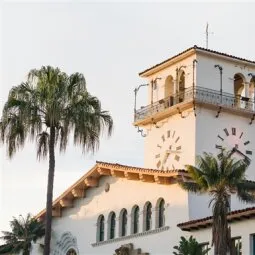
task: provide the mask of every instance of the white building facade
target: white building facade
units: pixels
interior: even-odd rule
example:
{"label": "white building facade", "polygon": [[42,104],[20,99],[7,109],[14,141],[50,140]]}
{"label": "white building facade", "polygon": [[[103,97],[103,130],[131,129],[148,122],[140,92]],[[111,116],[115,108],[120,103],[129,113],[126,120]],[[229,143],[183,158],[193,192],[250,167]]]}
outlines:
{"label": "white building facade", "polygon": [[[247,174],[248,179],[255,180],[255,162],[253,158],[255,153],[255,120],[254,94],[255,72],[255,62],[194,46],[175,56],[139,74],[147,80],[147,85],[136,89],[136,96],[140,89],[148,89],[148,105],[136,109],[133,123],[145,140],[144,168],[99,162],[86,174],[53,202],[53,214],[52,255],[99,254],[111,255],[116,253],[118,249],[126,250],[130,255],[141,254],[159,255],[173,253],[173,246],[178,244],[180,236],[194,235],[201,244],[211,244],[211,218],[204,218],[211,215],[211,211],[208,207],[209,198],[187,193],[180,188],[177,182],[189,177],[184,169],[186,164],[195,164],[196,157],[204,152],[219,153],[221,148],[231,149],[235,147],[242,152],[244,157],[251,161]],[[255,254],[253,231],[255,208],[244,209],[248,206],[241,203],[232,195],[230,219],[232,230],[233,242],[240,248],[237,254]],[[34,245],[33,254],[40,254],[39,245]],[[45,209],[37,217],[43,220],[45,216]],[[207,254],[213,254],[212,250]]]}

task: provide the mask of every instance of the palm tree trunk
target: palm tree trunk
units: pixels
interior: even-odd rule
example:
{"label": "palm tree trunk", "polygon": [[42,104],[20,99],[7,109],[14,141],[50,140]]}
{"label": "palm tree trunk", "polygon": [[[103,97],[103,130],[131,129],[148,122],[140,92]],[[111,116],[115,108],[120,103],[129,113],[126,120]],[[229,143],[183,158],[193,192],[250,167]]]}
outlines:
{"label": "palm tree trunk", "polygon": [[227,219],[227,210],[221,205],[223,207],[214,209],[213,212],[213,228],[212,226],[213,234],[214,255],[226,255],[229,250],[229,231]]}
{"label": "palm tree trunk", "polygon": [[45,232],[45,236],[44,245],[45,243],[44,250],[44,255],[49,255],[50,253],[51,230],[52,220],[52,208],[53,188],[54,179],[55,163],[55,156],[54,152],[55,140],[55,127],[51,127],[50,130],[49,150],[49,167],[48,176],[47,193],[46,212],[46,221]]}

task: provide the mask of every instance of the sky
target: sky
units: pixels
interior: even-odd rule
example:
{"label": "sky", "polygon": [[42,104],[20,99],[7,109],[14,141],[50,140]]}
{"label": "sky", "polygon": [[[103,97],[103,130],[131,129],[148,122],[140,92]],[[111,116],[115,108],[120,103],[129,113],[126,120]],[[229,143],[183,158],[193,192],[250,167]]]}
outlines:
{"label": "sky", "polygon": [[[70,143],[65,154],[56,154],[56,170],[54,188],[54,198],[59,195],[92,167],[97,160],[137,166],[143,166],[143,139],[132,125],[134,106],[134,88],[146,81],[140,79],[138,73],[194,45],[205,47],[205,31],[207,21],[211,32],[209,36],[209,48],[245,58],[255,60],[255,37],[254,30],[255,20],[254,16],[255,2],[234,1],[222,3],[221,1],[209,2],[138,1],[120,2],[95,1],[91,2],[75,0],[71,1],[33,1],[28,2],[20,1],[0,1],[0,60],[0,116],[10,88],[24,81],[29,70],[33,68],[39,68],[43,65],[52,65],[69,74],[79,72],[83,73],[86,79],[88,91],[100,99],[104,110],[108,110],[114,119],[114,132],[111,138],[102,137],[100,148],[94,155],[88,154],[82,154],[81,148],[75,147]],[[27,145],[11,160],[7,158],[5,146],[0,146],[0,230],[9,230],[9,222],[12,218],[29,213],[35,215],[40,211],[45,208],[48,165],[47,161],[37,161],[35,144],[28,141]],[[145,104],[146,94],[146,89],[140,89],[138,97],[139,104]]]}

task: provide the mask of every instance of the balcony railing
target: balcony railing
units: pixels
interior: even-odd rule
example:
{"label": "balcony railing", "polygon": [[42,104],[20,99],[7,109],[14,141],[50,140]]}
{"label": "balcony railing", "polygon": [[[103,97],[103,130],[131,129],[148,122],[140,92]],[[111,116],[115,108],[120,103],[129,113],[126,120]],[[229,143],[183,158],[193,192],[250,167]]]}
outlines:
{"label": "balcony railing", "polygon": [[201,103],[219,106],[232,109],[253,113],[255,113],[255,106],[254,99],[249,98],[240,96],[235,96],[229,93],[222,93],[222,94],[218,91],[201,87],[188,87],[183,92],[179,92],[175,94],[169,96],[154,103],[147,106],[141,108],[135,112],[135,122],[144,119],[162,111],[182,103],[189,102]]}

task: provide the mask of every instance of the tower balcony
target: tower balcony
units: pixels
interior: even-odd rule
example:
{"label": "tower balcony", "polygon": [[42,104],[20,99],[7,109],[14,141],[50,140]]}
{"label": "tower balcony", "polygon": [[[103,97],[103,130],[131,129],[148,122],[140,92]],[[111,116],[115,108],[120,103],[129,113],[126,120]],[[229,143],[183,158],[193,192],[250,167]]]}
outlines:
{"label": "tower balcony", "polygon": [[195,87],[190,87],[186,88],[183,92],[179,92],[171,95],[154,103],[141,108],[135,111],[134,120],[134,125],[136,126],[145,125],[151,123],[155,123],[167,117],[175,114],[179,114],[183,111],[193,107],[194,111],[197,105],[202,105],[208,108],[215,108],[217,114],[222,111],[226,111],[246,117],[251,118],[253,121],[255,114],[255,104],[254,99],[249,98],[235,95],[206,88],[197,86]]}

